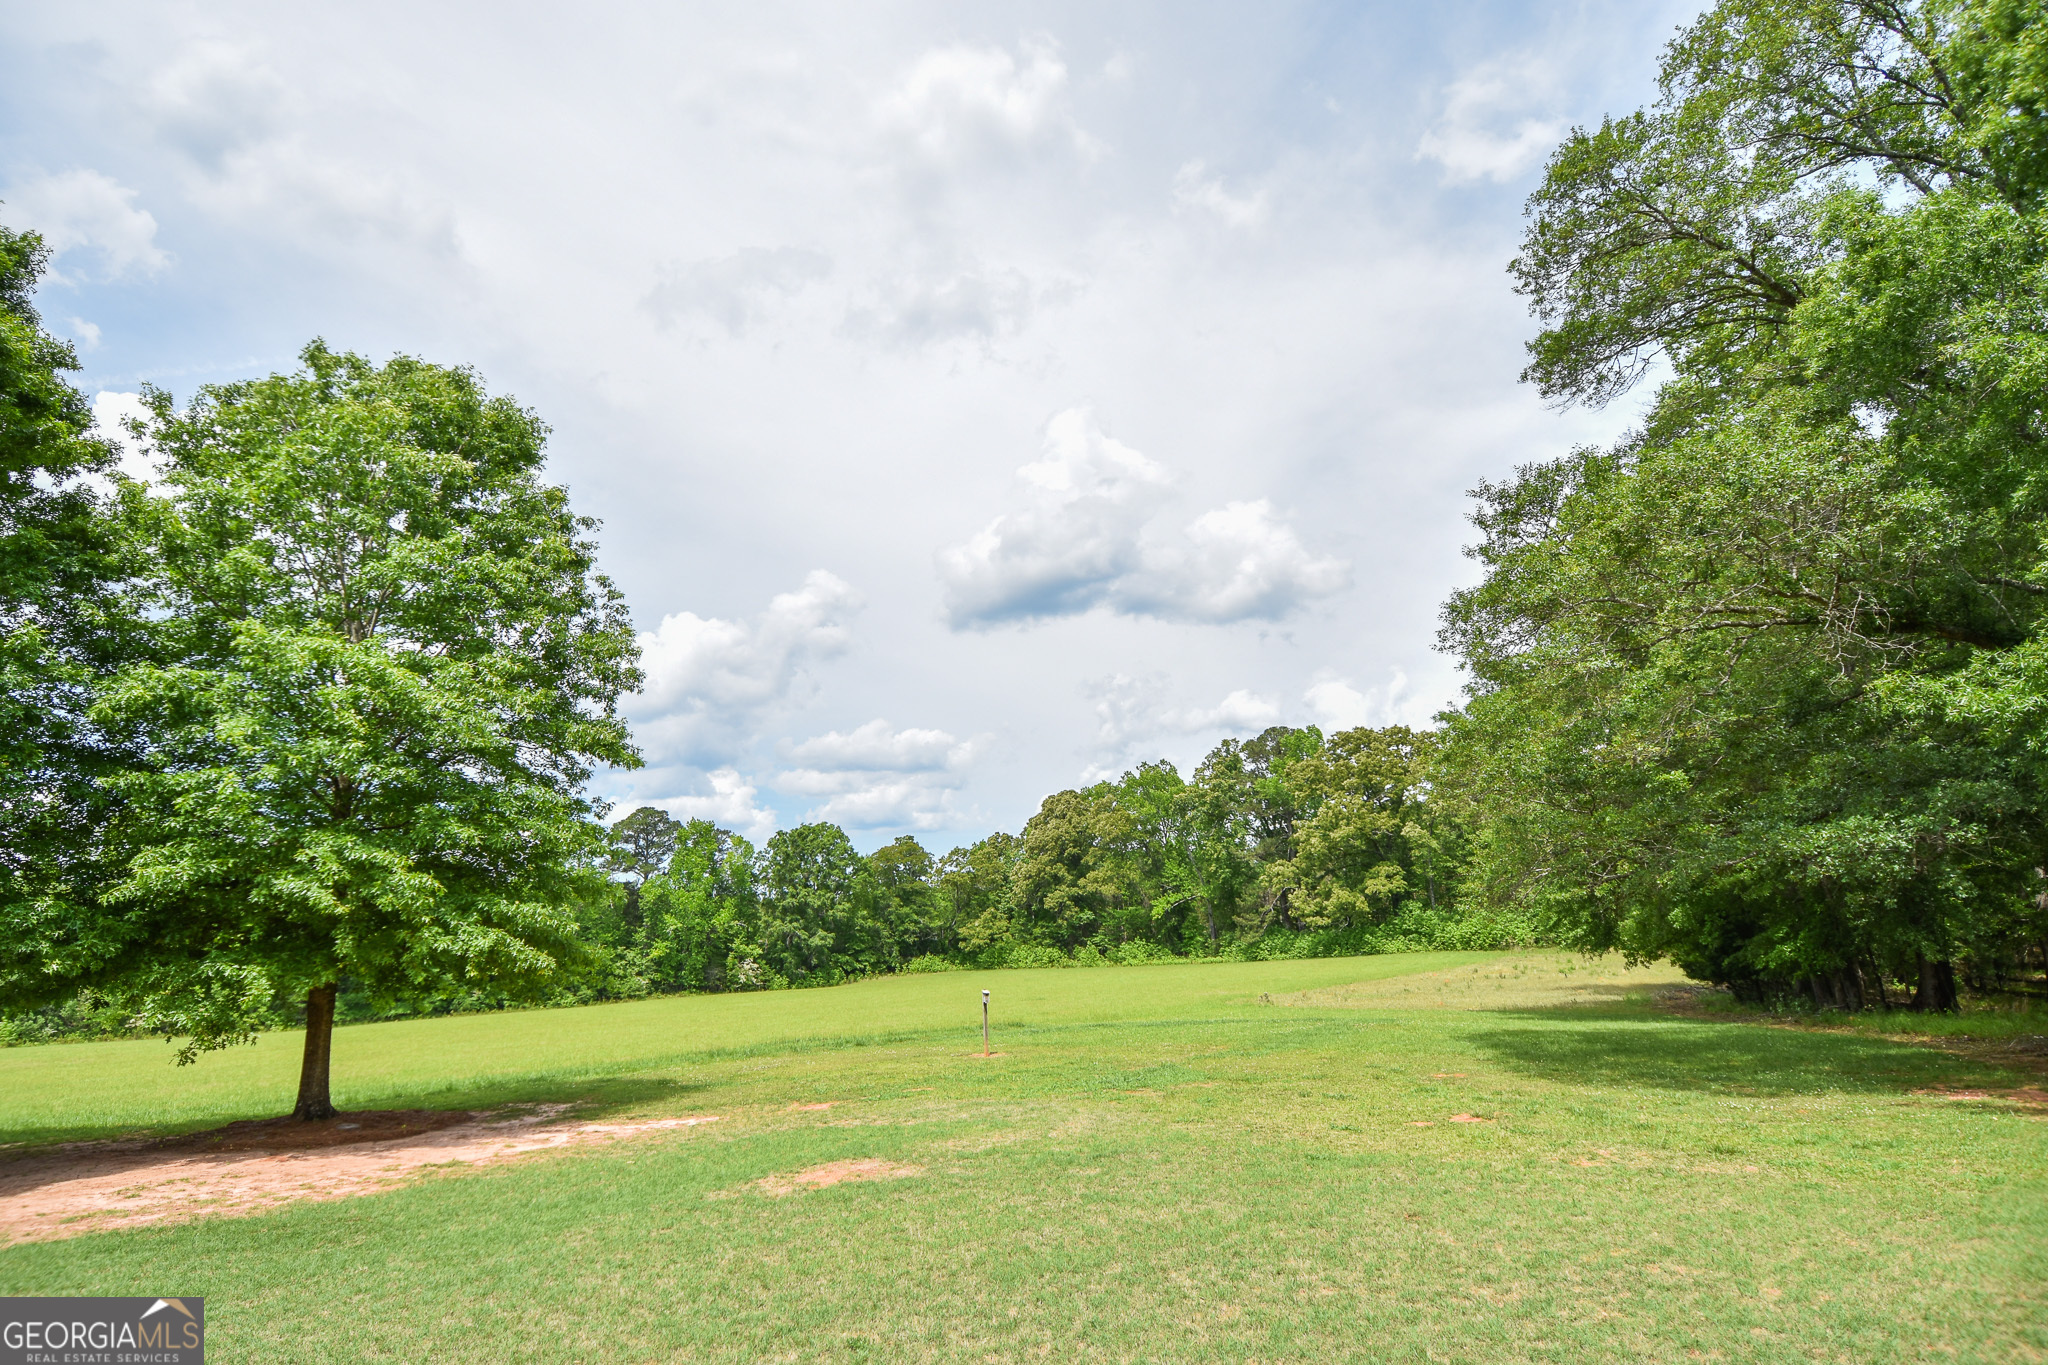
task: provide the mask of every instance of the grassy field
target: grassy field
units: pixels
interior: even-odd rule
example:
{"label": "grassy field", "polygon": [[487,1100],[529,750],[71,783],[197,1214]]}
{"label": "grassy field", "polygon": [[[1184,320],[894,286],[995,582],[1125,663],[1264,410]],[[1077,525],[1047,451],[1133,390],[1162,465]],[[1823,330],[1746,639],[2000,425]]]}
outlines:
{"label": "grassy field", "polygon": [[[2048,1119],[2013,1092],[2039,1076],[1887,1036],[1675,1015],[1643,998],[1663,974],[1525,953],[905,977],[821,991],[714,997],[356,1027],[337,1034],[338,1101],[359,1108],[579,1099],[591,1115],[722,1115],[720,1124],[423,1180],[374,1197],[0,1250],[0,1293],[204,1293],[216,1360],[772,1360],[2003,1361],[2048,1359]],[[296,1038],[284,1035],[178,1070],[162,1045],[103,1043],[0,1052],[0,1137],[13,1142],[200,1126],[280,1111],[289,1102]],[[851,1159],[898,1162],[917,1174],[772,1198],[755,1182]],[[995,991],[999,1057],[977,1057],[981,987]]]}

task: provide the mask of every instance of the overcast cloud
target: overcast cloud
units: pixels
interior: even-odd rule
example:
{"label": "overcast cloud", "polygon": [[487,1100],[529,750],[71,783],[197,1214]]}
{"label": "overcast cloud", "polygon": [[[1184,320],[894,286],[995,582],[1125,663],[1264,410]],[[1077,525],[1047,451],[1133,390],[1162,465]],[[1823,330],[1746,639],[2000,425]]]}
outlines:
{"label": "overcast cloud", "polygon": [[98,412],[118,421],[145,380],[173,391],[289,367],[305,341],[470,364],[552,424],[552,472],[602,527],[603,560],[640,622],[649,686],[627,706],[649,766],[603,778],[605,794],[762,836],[806,818],[842,821],[866,847],[910,831],[937,847],[1022,823],[1047,792],[1159,756],[1188,768],[1217,740],[1274,724],[1419,724],[1458,695],[1456,671],[1430,648],[1443,596],[1471,578],[1464,492],[1479,480],[1621,430],[1630,414],[1553,414],[1515,381],[1529,324],[1505,277],[1526,196],[1561,131],[1645,100],[1657,50],[1692,4],[1127,6],[1060,4],[353,5],[313,8],[220,2],[14,6],[0,16],[0,221],[40,228],[56,255],[39,306],[78,346]]}

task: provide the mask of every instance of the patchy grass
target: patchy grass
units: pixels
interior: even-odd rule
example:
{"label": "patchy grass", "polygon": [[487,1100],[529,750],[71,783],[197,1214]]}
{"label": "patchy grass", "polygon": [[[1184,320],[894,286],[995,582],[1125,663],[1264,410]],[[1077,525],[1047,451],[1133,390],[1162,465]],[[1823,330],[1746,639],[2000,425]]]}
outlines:
{"label": "patchy grass", "polygon": [[1666,989],[1686,985],[1689,980],[1678,969],[1663,963],[1631,967],[1617,956],[1593,958],[1566,952],[1531,951],[1490,956],[1484,960],[1396,976],[1314,988],[1271,997],[1271,1004],[1374,1009],[1446,1008],[1492,1010],[1649,1001]]}
{"label": "patchy grass", "polygon": [[[1638,999],[1569,1006],[1528,994],[1558,964],[1536,955],[1436,956],[1326,962],[943,975],[819,991],[373,1026],[343,1031],[350,1101],[572,1097],[619,1116],[718,1113],[716,1125],[420,1181],[380,1195],[166,1228],[105,1233],[0,1252],[0,1292],[202,1294],[222,1360],[871,1360],[2000,1361],[2048,1359],[2048,1130],[2023,1069],[1882,1036],[1672,1015]],[[0,1054],[6,1127],[23,1135],[261,1113],[276,1077],[251,1070],[203,1102],[173,1092],[226,1057],[177,1072],[131,1043]],[[14,1089],[26,1052],[68,1057],[69,1078],[35,1073],[27,1110]],[[999,1057],[978,1057],[979,988],[996,991]]]}

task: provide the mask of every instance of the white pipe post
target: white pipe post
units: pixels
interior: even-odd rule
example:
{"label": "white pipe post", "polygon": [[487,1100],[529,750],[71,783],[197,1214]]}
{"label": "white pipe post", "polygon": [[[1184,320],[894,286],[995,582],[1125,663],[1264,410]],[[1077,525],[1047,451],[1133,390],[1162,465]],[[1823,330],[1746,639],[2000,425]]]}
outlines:
{"label": "white pipe post", "polygon": [[986,1058],[990,1055],[989,1020],[989,1009],[990,991],[985,988],[982,992],[984,1047],[984,1057]]}

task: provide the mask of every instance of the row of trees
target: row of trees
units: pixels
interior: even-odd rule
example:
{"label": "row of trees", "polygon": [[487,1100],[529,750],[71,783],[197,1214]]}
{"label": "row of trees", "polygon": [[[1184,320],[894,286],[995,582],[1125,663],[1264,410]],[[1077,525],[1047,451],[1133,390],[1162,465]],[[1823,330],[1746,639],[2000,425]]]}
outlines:
{"label": "row of trees", "polygon": [[1513,941],[1525,926],[1462,916],[1453,909],[1467,842],[1429,791],[1434,737],[1402,728],[1350,730],[1325,738],[1318,730],[1275,727],[1249,741],[1225,740],[1184,780],[1168,762],[1144,764],[1113,781],[1049,796],[1020,834],[998,833],[938,858],[908,835],[864,857],[834,824],[809,824],[774,834],[761,849],[704,821],[681,823],[645,806],[614,825],[605,866],[616,881],[608,894],[582,907],[586,936],[600,951],[606,988],[623,993],[827,982],[875,972],[963,963],[1022,965],[1059,961],[1140,961],[1163,957],[1372,951],[1392,946]]}

